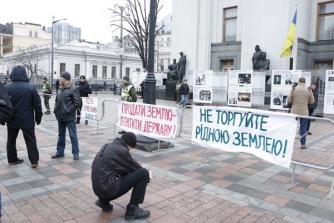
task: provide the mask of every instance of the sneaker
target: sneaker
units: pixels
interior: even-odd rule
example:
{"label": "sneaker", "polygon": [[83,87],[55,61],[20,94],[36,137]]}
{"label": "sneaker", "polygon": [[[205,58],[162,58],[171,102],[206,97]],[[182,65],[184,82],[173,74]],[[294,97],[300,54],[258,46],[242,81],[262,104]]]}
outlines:
{"label": "sneaker", "polygon": [[127,205],[127,207],[126,211],[125,216],[124,215],[125,220],[134,220],[139,219],[137,220],[143,219],[147,219],[150,215],[150,211],[144,210],[143,210],[137,205]]}
{"label": "sneaker", "polygon": [[64,156],[65,155],[60,155],[56,154],[50,157],[53,159],[63,158]]}
{"label": "sneaker", "polygon": [[88,120],[85,120],[85,125],[88,125]]}
{"label": "sneaker", "polygon": [[113,205],[109,204],[111,203],[107,201],[108,202],[103,201],[99,199],[94,203],[99,207],[103,210],[103,211],[108,212],[113,210]]}
{"label": "sneaker", "polygon": [[43,113],[46,115],[50,115],[50,111],[49,110]]}
{"label": "sneaker", "polygon": [[306,149],[307,147],[305,145],[301,145],[301,149]]}
{"label": "sneaker", "polygon": [[78,154],[74,154],[73,160],[79,160],[79,155]]}
{"label": "sneaker", "polygon": [[307,135],[312,135],[312,133],[311,132],[307,132]]}
{"label": "sneaker", "polygon": [[14,162],[10,162],[9,165],[10,166],[20,164],[24,162],[24,160],[22,159],[18,159]]}
{"label": "sneaker", "polygon": [[31,168],[37,168],[38,166],[38,164],[31,164]]}

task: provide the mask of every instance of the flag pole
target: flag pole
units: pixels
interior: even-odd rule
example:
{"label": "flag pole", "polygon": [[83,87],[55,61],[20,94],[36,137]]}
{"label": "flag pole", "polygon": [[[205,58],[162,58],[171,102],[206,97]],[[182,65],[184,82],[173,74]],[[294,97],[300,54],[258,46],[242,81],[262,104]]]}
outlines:
{"label": "flag pole", "polygon": [[[297,60],[298,43],[298,38],[297,31],[298,29],[296,24],[295,33],[295,37],[293,49],[293,70],[296,70]],[[295,13],[297,9],[297,7],[298,6],[296,3],[295,8]]]}

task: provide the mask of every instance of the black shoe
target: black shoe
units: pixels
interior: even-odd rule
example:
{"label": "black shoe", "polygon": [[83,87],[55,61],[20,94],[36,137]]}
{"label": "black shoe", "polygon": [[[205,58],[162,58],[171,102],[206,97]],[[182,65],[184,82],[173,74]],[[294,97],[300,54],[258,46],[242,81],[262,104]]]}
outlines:
{"label": "black shoe", "polygon": [[76,121],[75,124],[80,124],[80,121]]}
{"label": "black shoe", "polygon": [[147,219],[150,215],[150,211],[144,210],[143,210],[137,205],[127,205],[127,207],[126,211],[125,216],[124,215],[125,220]]}
{"label": "black shoe", "polygon": [[308,135],[312,135],[312,133],[311,132],[307,132]]}
{"label": "black shoe", "polygon": [[88,120],[85,120],[85,125],[89,124],[88,123]]}
{"label": "black shoe", "polygon": [[119,131],[118,134],[125,134],[127,132],[123,130],[124,131]]}
{"label": "black shoe", "polygon": [[79,160],[79,155],[77,154],[75,154],[73,158],[73,160]]}
{"label": "black shoe", "polygon": [[56,154],[50,157],[53,159],[63,158],[65,156],[63,155],[58,155]]}
{"label": "black shoe", "polygon": [[113,205],[110,204],[110,202],[106,202],[102,201],[99,199],[94,203],[99,207],[102,208],[103,211],[108,212],[113,210]]}
{"label": "black shoe", "polygon": [[22,159],[17,159],[16,161],[8,163],[9,165],[10,166],[20,164],[24,162],[24,160]]}
{"label": "black shoe", "polygon": [[50,111],[47,111],[43,113],[46,115],[50,115]]}

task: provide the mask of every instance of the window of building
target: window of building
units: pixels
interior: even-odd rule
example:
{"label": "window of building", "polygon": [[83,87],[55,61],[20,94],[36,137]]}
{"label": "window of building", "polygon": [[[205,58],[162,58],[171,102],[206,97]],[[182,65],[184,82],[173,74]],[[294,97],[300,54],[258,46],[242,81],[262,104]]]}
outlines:
{"label": "window of building", "polygon": [[223,33],[224,31],[223,38],[224,38],[223,40],[224,42],[231,41],[236,41],[237,33],[237,7],[232,7],[234,8],[228,8],[224,9],[224,24]]}
{"label": "window of building", "polygon": [[334,39],[334,2],[329,2],[320,4],[319,5],[318,13],[319,11],[318,18],[318,26],[317,39],[320,40],[330,40]]}
{"label": "window of building", "polygon": [[220,61],[221,65],[221,70],[225,71],[229,70],[233,70],[234,66],[234,60],[232,59],[230,60],[222,60]]}
{"label": "window of building", "polygon": [[317,61],[316,60],[314,69],[317,70],[332,70],[333,68],[333,61]]}
{"label": "window of building", "polygon": [[32,37],[32,32],[33,31],[29,30],[29,36]]}
{"label": "window of building", "polygon": [[126,68],[126,73],[125,71],[126,75],[125,73],[126,76],[130,76],[130,68]]}
{"label": "window of building", "polygon": [[107,78],[107,66],[103,66],[102,69],[102,76],[103,78]]}
{"label": "window of building", "polygon": [[75,64],[75,77],[79,77],[80,73],[80,64]]}
{"label": "window of building", "polygon": [[97,77],[97,65],[93,65],[92,67],[92,71],[93,77]]}
{"label": "window of building", "polygon": [[36,30],[35,33],[34,37],[38,37],[38,32]]}
{"label": "window of building", "polygon": [[66,63],[60,63],[60,74],[64,72],[65,72],[66,68]]}
{"label": "window of building", "polygon": [[116,76],[116,67],[112,67],[112,78],[115,78]]}

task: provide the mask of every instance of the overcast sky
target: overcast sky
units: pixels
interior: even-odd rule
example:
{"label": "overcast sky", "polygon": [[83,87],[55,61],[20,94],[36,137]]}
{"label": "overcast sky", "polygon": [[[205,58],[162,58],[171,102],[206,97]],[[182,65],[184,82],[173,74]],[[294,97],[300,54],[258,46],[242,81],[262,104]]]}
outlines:
{"label": "overcast sky", "polygon": [[[112,33],[113,29],[109,27],[112,13],[108,8],[114,8],[114,4],[125,5],[126,0],[12,0],[6,2],[2,8],[0,15],[0,23],[3,24],[12,22],[21,23],[27,22],[39,24],[47,27],[51,27],[52,21],[52,16],[55,16],[55,20],[66,18],[68,23],[73,26],[81,28],[81,38],[87,41],[106,43],[111,41],[112,35],[120,35],[119,29]],[[163,6],[163,7],[158,16],[157,21],[159,21],[172,12],[172,0],[160,0]],[[150,0],[146,0],[147,4],[149,4]]]}

